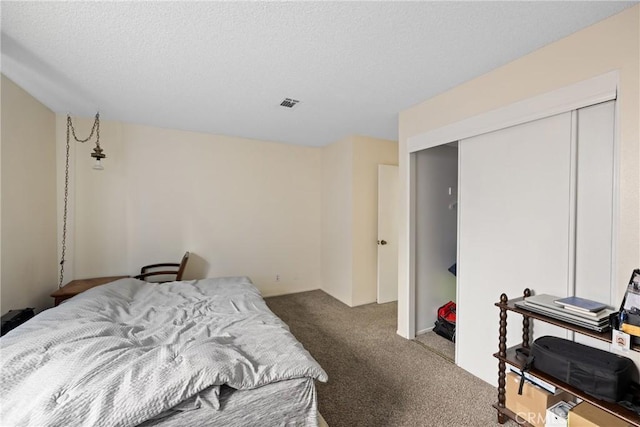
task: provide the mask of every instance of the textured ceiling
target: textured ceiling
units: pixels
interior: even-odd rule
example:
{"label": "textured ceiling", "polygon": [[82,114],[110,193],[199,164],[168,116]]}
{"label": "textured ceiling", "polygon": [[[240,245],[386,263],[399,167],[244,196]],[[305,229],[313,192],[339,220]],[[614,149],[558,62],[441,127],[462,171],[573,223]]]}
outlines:
{"label": "textured ceiling", "polygon": [[[637,2],[166,2],[1,2],[2,72],[56,112],[89,117],[99,110],[103,119],[314,146],[326,145],[352,133],[396,140],[398,112],[618,12]],[[290,111],[278,105],[286,96],[302,101]]]}

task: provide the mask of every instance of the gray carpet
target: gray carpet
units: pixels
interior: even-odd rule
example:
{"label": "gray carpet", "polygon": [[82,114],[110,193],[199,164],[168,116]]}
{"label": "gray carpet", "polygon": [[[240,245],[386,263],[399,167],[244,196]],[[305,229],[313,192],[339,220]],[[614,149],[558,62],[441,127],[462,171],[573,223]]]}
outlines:
{"label": "gray carpet", "polygon": [[265,299],[271,310],[288,324],[292,332],[330,375],[328,383],[317,383],[319,409],[330,427],[351,426],[443,426],[498,426],[496,412],[491,406],[497,399],[497,390],[414,341],[404,339],[396,334],[397,303],[373,304],[350,308],[320,290]]}
{"label": "gray carpet", "polygon": [[438,335],[432,331],[427,332],[427,333],[416,336],[415,340],[426,348],[445,358],[447,360],[453,363],[455,360],[455,344],[452,342]]}

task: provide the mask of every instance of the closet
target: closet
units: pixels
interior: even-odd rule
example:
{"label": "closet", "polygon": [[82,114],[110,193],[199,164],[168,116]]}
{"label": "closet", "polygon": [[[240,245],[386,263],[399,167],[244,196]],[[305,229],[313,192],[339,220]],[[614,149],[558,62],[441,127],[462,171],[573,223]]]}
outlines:
{"label": "closet", "polygon": [[448,270],[457,261],[457,204],[458,182],[458,143],[438,146],[416,153],[416,209],[420,214],[416,219],[416,282],[429,285],[416,287],[416,336],[432,330],[437,317],[437,309],[449,301],[456,301],[456,277]]}
{"label": "closet", "polygon": [[[414,240],[415,330],[420,331],[439,302],[438,297],[442,292],[440,275],[445,274],[454,246],[457,263],[457,277],[453,277],[456,289],[453,295],[457,304],[456,364],[492,384],[496,383],[496,361],[492,356],[498,344],[498,332],[495,326],[496,310],[494,305],[503,291],[510,297],[520,296],[524,288],[560,296],[577,295],[615,305],[617,287],[612,285],[615,190],[615,99],[565,111],[480,134],[459,139],[456,146],[442,144],[411,152],[413,213],[411,232]],[[552,325],[540,324],[535,326],[534,337],[547,334],[571,338],[566,331]],[[507,341],[513,343],[522,340],[516,328],[510,328]],[[520,316],[509,316],[509,323],[520,324]],[[452,211],[449,187],[457,202]],[[588,343],[602,348],[606,343]]]}

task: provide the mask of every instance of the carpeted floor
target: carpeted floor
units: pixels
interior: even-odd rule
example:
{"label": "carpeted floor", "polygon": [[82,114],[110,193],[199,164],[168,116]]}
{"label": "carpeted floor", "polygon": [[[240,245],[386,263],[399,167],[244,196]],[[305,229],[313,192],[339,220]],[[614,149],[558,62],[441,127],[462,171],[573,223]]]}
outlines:
{"label": "carpeted floor", "polygon": [[427,333],[416,336],[415,340],[429,350],[432,351],[453,363],[455,360],[455,344],[452,342],[438,335],[432,331],[427,332]]}
{"label": "carpeted floor", "polygon": [[[397,303],[373,304],[350,308],[320,290],[265,299],[271,310],[288,324],[292,332],[329,374],[328,383],[317,383],[319,409],[330,427],[353,426],[427,426],[431,427],[486,426],[498,426],[496,412],[491,406],[497,399],[497,390],[414,341],[404,339],[396,334]],[[516,426],[510,422],[507,426]]]}

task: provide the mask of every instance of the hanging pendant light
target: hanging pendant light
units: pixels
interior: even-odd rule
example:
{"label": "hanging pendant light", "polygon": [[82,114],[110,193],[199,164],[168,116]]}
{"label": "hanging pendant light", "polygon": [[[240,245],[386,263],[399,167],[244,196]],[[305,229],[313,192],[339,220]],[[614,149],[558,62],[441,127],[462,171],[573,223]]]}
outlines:
{"label": "hanging pendant light", "polygon": [[69,152],[70,138],[72,135],[76,142],[84,143],[90,140],[95,134],[96,138],[96,146],[90,156],[95,159],[95,163],[93,166],[93,170],[103,170],[104,168],[101,162],[102,159],[107,158],[100,145],[100,117],[99,113],[96,113],[95,119],[89,136],[84,139],[79,139],[76,135],[74,127],[70,115],[67,115],[67,158]]}
{"label": "hanging pendant light", "polygon": [[93,150],[92,154],[91,152],[91,157],[96,159],[95,163],[92,168],[95,170],[103,170],[104,168],[100,161],[105,158],[107,157],[104,153],[103,155],[103,150],[98,144]]}

